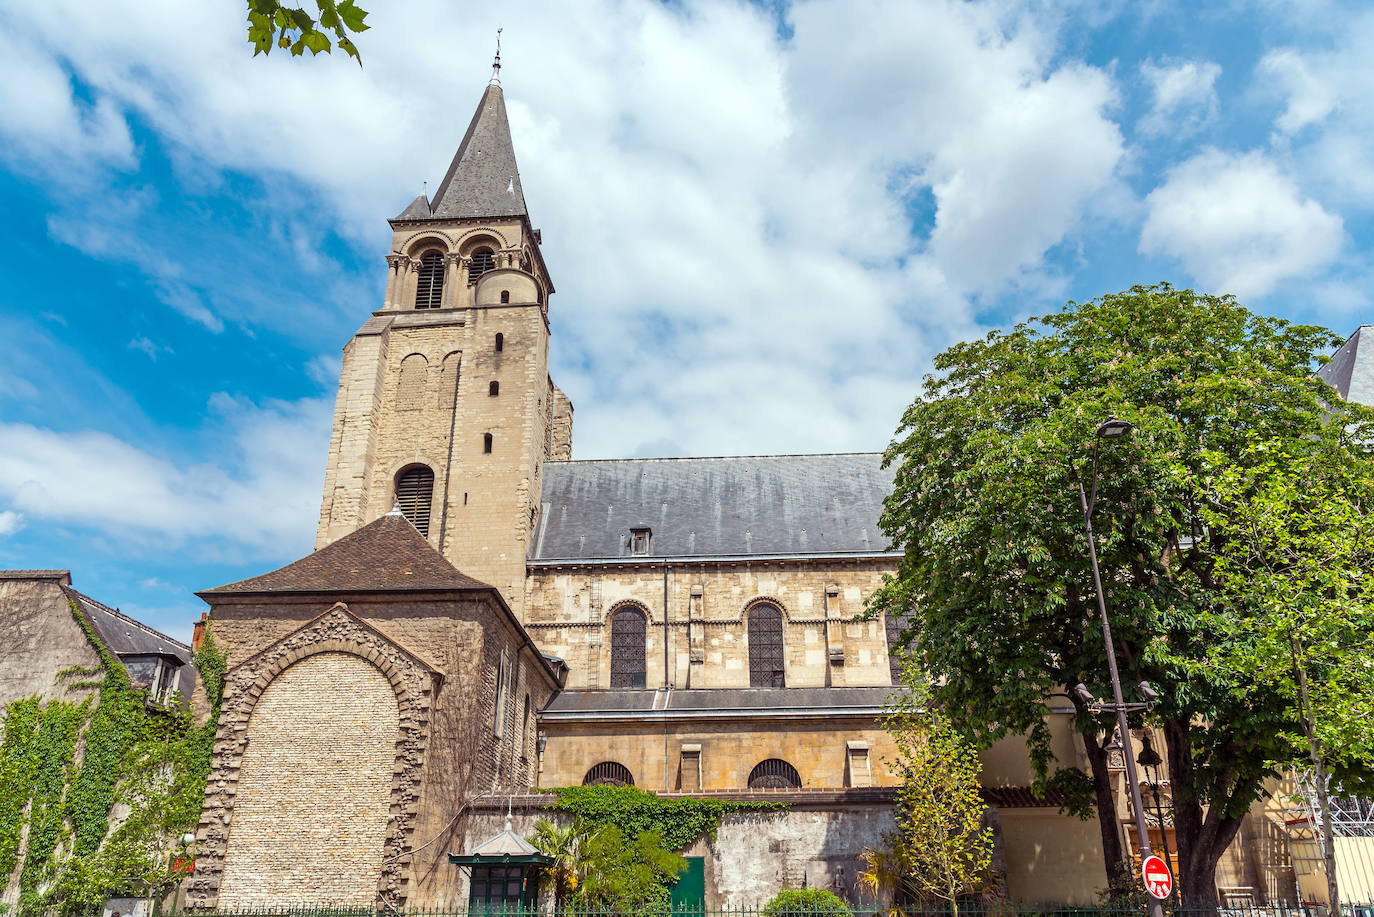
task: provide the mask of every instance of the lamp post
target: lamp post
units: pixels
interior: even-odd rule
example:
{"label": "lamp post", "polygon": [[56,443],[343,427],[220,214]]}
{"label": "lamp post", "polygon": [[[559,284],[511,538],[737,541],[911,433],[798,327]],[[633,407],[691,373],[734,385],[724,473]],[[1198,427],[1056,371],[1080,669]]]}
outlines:
{"label": "lamp post", "polygon": [[1142,749],[1136,760],[1145,770],[1154,805],[1164,857],[1167,864],[1171,861],[1171,853],[1166,830],[1165,813],[1162,801],[1160,768],[1164,761],[1159,753],[1153,749],[1150,735],[1147,731],[1141,738]]}
{"label": "lamp post", "polygon": [[[1123,439],[1131,434],[1134,425],[1126,421],[1113,418],[1105,421],[1096,430],[1092,447],[1092,480],[1090,493],[1079,479],[1080,502],[1088,542],[1091,565],[1113,693],[1113,703],[1096,702],[1083,684],[1076,685],[1075,694],[1096,711],[1114,711],[1124,749],[1123,758],[1134,811],[1142,862],[1152,855],[1144,814],[1140,785],[1132,750],[1127,713],[1151,708],[1157,696],[1147,682],[1141,682],[1140,689],[1147,701],[1143,704],[1126,704],[1124,700],[1097,557],[1092,521],[1097,499],[1098,481],[1098,446],[1100,441]],[[1162,901],[1151,894],[1148,907],[1149,917],[1163,917]]]}

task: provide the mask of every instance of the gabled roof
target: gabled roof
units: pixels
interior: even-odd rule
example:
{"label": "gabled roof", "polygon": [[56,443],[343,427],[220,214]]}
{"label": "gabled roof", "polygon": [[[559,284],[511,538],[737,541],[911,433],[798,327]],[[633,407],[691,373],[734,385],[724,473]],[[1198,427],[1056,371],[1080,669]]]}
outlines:
{"label": "gabled roof", "polygon": [[1347,400],[1374,407],[1374,325],[1364,325],[1357,329],[1346,342],[1318,372],[1319,376],[1334,388]]}
{"label": "gabled roof", "polygon": [[882,468],[880,453],[800,455],[550,462],[545,465],[542,486],[542,513],[528,557],[531,563],[583,560],[633,559],[628,538],[631,528],[649,527],[652,531],[648,557],[808,556],[845,554],[867,556],[889,553],[888,541],[878,528],[883,501],[892,489],[892,472]]}
{"label": "gabled roof", "polygon": [[394,511],[299,560],[266,574],[199,593],[202,598],[235,593],[291,592],[370,592],[454,590],[493,588],[460,572],[430,545],[411,523],[398,512]]}
{"label": "gabled roof", "polygon": [[437,189],[431,205],[421,197],[411,204],[396,220],[438,219],[455,219],[528,216],[513,148],[507,115],[501,88],[494,81],[485,90],[451,165]]}

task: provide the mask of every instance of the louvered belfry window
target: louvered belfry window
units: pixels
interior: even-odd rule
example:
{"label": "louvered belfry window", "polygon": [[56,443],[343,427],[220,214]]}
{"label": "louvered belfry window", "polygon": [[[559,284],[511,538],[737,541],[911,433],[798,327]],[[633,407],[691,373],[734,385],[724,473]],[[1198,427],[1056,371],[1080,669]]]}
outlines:
{"label": "louvered belfry window", "polygon": [[415,309],[436,309],[441,307],[444,281],[444,266],[442,253],[435,251],[428,251],[421,256],[418,274]]}
{"label": "louvered belfry window", "polygon": [[475,283],[479,276],[496,268],[494,253],[489,249],[483,248],[477,250],[472,253],[468,274],[468,283]]}
{"label": "louvered belfry window", "polygon": [[758,604],[749,609],[747,633],[749,657],[750,687],[784,687],[784,651],[782,615],[780,609],[770,604]]}
{"label": "louvered belfry window", "polygon": [[618,609],[611,617],[611,667],[610,688],[644,688],[646,684],[646,617],[640,610],[630,607]]}
{"label": "louvered belfry window", "polygon": [[749,789],[784,789],[801,787],[801,781],[798,771],[787,762],[780,759],[768,759],[755,766],[749,776],[748,785]]}
{"label": "louvered belfry window", "polygon": [[614,786],[634,786],[634,781],[631,773],[628,768],[617,762],[601,762],[591,768],[584,777],[583,786],[607,785]]}
{"label": "louvered belfry window", "polygon": [[422,465],[414,465],[403,470],[396,480],[396,498],[402,513],[416,528],[421,534],[427,536],[430,522],[434,475],[431,469]]}

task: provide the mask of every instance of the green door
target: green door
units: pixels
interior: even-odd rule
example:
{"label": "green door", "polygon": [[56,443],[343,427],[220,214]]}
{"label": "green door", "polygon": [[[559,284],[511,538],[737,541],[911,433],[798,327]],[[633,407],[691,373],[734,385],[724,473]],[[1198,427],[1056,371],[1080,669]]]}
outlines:
{"label": "green door", "polygon": [[671,906],[673,914],[688,917],[703,915],[705,910],[705,873],[703,857],[686,857],[687,869],[678,877],[678,881],[671,888]]}

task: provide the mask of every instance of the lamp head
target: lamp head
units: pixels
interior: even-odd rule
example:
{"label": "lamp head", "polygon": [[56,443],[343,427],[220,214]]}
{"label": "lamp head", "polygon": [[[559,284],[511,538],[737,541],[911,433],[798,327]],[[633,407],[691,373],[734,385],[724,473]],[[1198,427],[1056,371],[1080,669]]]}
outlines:
{"label": "lamp head", "polygon": [[1101,439],[1119,439],[1127,437],[1132,433],[1134,426],[1128,421],[1115,418],[1110,418],[1102,423],[1097,429],[1095,435]]}

